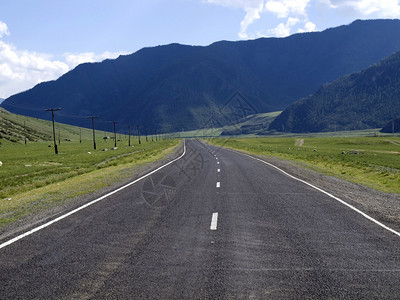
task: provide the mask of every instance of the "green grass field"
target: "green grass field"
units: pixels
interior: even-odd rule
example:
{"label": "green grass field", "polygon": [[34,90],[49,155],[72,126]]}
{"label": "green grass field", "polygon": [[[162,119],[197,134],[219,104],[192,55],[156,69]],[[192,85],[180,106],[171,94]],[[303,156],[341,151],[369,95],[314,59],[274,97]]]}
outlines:
{"label": "green grass field", "polygon": [[303,163],[307,166],[323,173],[368,186],[381,191],[400,194],[400,138],[395,136],[367,137],[301,137],[296,137],[245,138],[237,138],[223,139],[217,138],[209,139],[208,141],[221,146],[242,150],[246,152],[259,155],[272,156]]}
{"label": "green grass field", "polygon": [[[70,199],[87,194],[130,178],[135,170],[146,163],[150,163],[162,158],[169,153],[179,144],[180,140],[166,140],[154,142],[144,142],[140,145],[136,144],[129,148],[127,139],[122,139],[117,150],[104,151],[100,150],[93,150],[92,141],[84,140],[81,145],[78,141],[60,143],[58,156],[54,154],[54,148],[48,148],[49,142],[28,143],[26,146],[20,143],[4,143],[0,148],[0,159],[3,164],[0,168],[0,227],[19,219],[24,216],[64,203]],[[97,142],[98,149],[111,149],[114,145],[112,140],[102,141]]]}
{"label": "green grass field", "polygon": [[[181,142],[177,139],[161,139],[151,141],[151,136],[146,143],[146,137],[141,138],[142,143],[139,145],[137,137],[131,136],[131,147],[128,147],[129,141],[126,135],[117,134],[117,149],[113,151],[114,139],[103,140],[103,136],[113,136],[113,134],[101,131],[96,131],[96,138],[97,150],[93,150],[92,130],[63,124],[56,123],[56,134],[59,153],[55,155],[52,136],[52,122],[16,115],[0,110],[0,160],[2,164],[0,168],[0,228],[27,215],[62,204],[75,197],[84,195],[128,179],[132,177],[134,171],[144,164],[153,162],[163,157],[169,153]],[[30,136],[26,145],[25,136]]]}

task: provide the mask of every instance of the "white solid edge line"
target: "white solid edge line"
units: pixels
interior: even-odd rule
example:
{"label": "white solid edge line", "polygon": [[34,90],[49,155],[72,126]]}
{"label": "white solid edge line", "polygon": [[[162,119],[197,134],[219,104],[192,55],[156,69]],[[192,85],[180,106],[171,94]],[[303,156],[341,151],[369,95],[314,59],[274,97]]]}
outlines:
{"label": "white solid edge line", "polygon": [[175,159],[146,174],[139,178],[125,185],[94,200],[75,209],[55,219],[33,229],[14,238],[1,244],[0,245],[0,249],[12,244],[17,241],[36,232],[49,226],[63,219],[100,201],[132,185],[154,173],[169,165],[182,158],[186,154],[186,150],[185,139],[184,141],[184,147],[182,155]]}
{"label": "white solid edge line", "polygon": [[254,157],[250,155],[229,149],[226,149],[236,153],[241,154],[246,156],[264,163],[278,170],[284,174],[289,177],[305,184],[323,193],[341,203],[360,214],[364,217],[378,225],[383,228],[391,232],[400,237],[400,232],[397,231],[387,226],[375,219],[360,210],[337,197],[313,185],[288,173],[276,166],[263,160],[256,157]]}
{"label": "white solid edge line", "polygon": [[211,223],[210,230],[217,230],[218,214],[218,212],[216,212],[212,214],[212,218]]}

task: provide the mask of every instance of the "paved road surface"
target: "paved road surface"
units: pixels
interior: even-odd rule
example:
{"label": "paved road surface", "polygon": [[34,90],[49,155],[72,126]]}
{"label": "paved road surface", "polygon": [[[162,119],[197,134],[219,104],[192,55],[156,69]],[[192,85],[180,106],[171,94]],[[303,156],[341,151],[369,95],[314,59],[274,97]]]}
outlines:
{"label": "paved road surface", "polygon": [[0,299],[11,299],[240,299],[400,299],[400,238],[326,195],[260,162],[240,154],[190,140],[184,157],[145,179],[54,224],[0,249]]}

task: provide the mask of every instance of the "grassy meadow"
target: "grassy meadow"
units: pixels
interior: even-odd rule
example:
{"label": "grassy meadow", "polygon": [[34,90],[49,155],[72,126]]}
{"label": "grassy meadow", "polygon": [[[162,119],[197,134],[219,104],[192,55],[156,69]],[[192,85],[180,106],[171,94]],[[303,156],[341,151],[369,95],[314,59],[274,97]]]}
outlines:
{"label": "grassy meadow", "polygon": [[301,163],[312,169],[350,181],[368,186],[381,191],[400,194],[400,138],[395,136],[384,136],[376,137],[372,136],[328,137],[303,137],[294,137],[245,138],[209,139],[208,141],[217,145],[240,150],[252,154],[277,157]]}
{"label": "grassy meadow", "polygon": [[[134,146],[128,147],[128,138],[124,138],[117,143],[118,149],[105,151],[101,150],[93,150],[93,142],[88,140],[80,141],[62,142],[59,146],[59,155],[54,155],[54,148],[48,146],[50,142],[38,142],[25,145],[18,143],[5,143],[0,148],[0,159],[3,164],[0,168],[0,227],[5,225],[22,217],[53,206],[61,204],[75,197],[84,195],[130,178],[135,170],[144,164],[156,161],[172,151],[179,144],[179,140],[169,140],[144,142],[140,145],[136,142]],[[111,149],[114,145],[114,141],[100,141],[96,144],[98,149]]]}
{"label": "grassy meadow", "polygon": [[[56,156],[53,145],[51,122],[29,118],[3,112],[0,115],[0,160],[2,164],[0,168],[0,228],[27,215],[62,204],[75,197],[84,195],[130,178],[135,170],[142,165],[158,160],[174,150],[180,141],[176,139],[153,140],[149,137],[147,143],[145,137],[141,137],[141,145],[136,137],[131,136],[131,147],[128,146],[129,142],[128,136],[117,134],[117,149],[113,150],[114,146],[114,139],[103,139],[104,136],[113,136],[113,134],[101,131],[96,131],[96,150],[93,149],[92,130],[56,123],[56,133],[59,152]],[[30,138],[25,145],[25,134],[29,129]]]}

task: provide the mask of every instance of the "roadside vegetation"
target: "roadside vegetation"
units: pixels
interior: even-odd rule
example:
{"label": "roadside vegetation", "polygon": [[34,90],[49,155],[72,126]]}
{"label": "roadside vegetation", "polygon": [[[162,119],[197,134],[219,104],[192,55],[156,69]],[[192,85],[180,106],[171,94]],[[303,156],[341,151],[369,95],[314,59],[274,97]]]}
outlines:
{"label": "roadside vegetation", "polygon": [[[0,162],[0,228],[23,217],[64,203],[76,197],[88,194],[122,181],[128,180],[139,167],[162,158],[173,151],[180,141],[175,139],[148,137],[142,137],[139,145],[137,137],[131,136],[131,146],[129,147],[129,137],[124,135],[117,134],[117,149],[114,149],[114,140],[108,138],[112,133],[96,132],[97,150],[93,150],[92,130],[61,124],[56,124],[57,140],[59,154],[55,155],[51,133],[51,123],[49,122],[2,112],[0,117]],[[28,123],[31,138],[25,145],[25,132],[28,132]],[[58,133],[63,137],[58,140]]]}
{"label": "roadside vegetation", "polygon": [[229,138],[225,139],[215,138],[207,140],[214,144],[243,151],[251,154],[276,157],[300,163],[305,166],[326,174],[338,177],[352,182],[359,183],[384,192],[400,194],[400,137],[390,136],[348,137],[281,137],[259,138]]}

